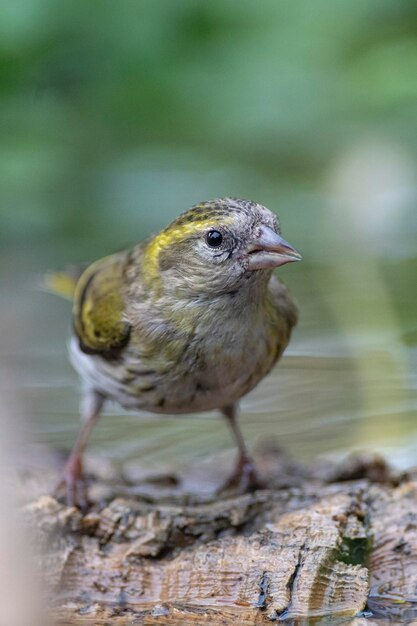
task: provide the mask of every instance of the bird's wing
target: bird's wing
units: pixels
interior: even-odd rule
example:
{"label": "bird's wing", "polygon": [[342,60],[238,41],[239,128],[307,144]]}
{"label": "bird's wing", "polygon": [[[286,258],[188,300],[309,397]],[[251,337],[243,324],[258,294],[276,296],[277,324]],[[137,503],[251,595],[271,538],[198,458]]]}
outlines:
{"label": "bird's wing", "polygon": [[123,274],[125,263],[125,254],[117,254],[98,261],[87,268],[81,276],[75,289],[73,311],[74,330],[79,340],[80,348],[85,352],[91,354],[100,354],[107,357],[115,356],[128,343],[131,327],[124,319],[125,304],[123,292]]}

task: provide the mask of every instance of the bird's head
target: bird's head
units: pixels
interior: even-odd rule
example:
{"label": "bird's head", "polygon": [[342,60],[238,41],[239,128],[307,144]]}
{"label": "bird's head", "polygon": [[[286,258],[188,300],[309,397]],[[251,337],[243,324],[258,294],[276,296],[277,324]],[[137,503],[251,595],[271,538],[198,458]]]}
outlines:
{"label": "bird's head", "polygon": [[145,250],[144,265],[146,273],[157,281],[162,280],[164,284],[176,290],[178,294],[202,295],[206,294],[210,296],[235,290],[248,281],[257,281],[269,276],[274,268],[302,259],[300,253],[281,237],[278,219],[270,210],[254,202],[232,198],[222,198],[196,205],[183,213],[149,242]]}

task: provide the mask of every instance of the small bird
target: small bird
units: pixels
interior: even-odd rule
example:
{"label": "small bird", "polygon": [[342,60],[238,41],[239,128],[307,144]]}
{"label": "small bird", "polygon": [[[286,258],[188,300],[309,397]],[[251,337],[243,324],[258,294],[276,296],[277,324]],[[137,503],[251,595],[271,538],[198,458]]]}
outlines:
{"label": "small bird", "polygon": [[[236,466],[226,485],[242,492],[258,487],[260,482],[237,422],[237,404],[240,398],[252,390],[271,369],[286,347],[298,316],[297,307],[284,285],[272,275],[274,268],[302,259],[300,253],[281,237],[278,219],[270,210],[252,201],[230,198],[199,203],[183,213],[158,234],[128,250],[104,258],[87,267],[75,284],[73,295],[73,334],[70,344],[70,360],[83,381],[81,409],[82,427],[65,467],[57,489],[65,491],[67,503],[84,508],[87,502],[83,476],[82,455],[88,439],[106,400],[114,400],[127,409],[140,409],[161,414],[179,414],[217,409],[222,413],[232,430],[239,451]],[[67,292],[70,280],[65,278],[63,290]]]}

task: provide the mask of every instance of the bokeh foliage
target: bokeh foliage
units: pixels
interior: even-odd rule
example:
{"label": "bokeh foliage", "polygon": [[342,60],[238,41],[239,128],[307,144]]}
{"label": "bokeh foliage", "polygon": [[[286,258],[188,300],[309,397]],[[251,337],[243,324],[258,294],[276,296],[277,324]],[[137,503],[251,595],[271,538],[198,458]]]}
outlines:
{"label": "bokeh foliage", "polygon": [[321,178],[341,151],[365,133],[382,135],[414,155],[416,150],[417,48],[417,4],[411,0],[319,0],[315,1],[185,0],[100,1],[4,0],[0,8],[0,70],[2,133],[0,156],[1,246],[26,244],[43,245],[46,238],[60,249],[64,259],[72,259],[74,244],[82,255],[92,256],[143,237],[182,209],[199,200],[227,194],[254,198],[285,215],[286,229],[303,249],[309,246],[309,231],[322,216]]}
{"label": "bokeh foliage", "polygon": [[[303,253],[303,262],[279,270],[300,303],[301,320],[283,363],[243,402],[242,423],[251,443],[261,436],[277,436],[284,447],[303,458],[327,451],[378,446],[403,467],[416,463],[417,277],[417,2],[411,0],[126,0],[3,0],[0,5],[0,277],[2,283],[0,351],[27,406],[27,416],[38,441],[71,446],[77,426],[76,379],[66,364],[65,341],[71,325],[69,304],[35,289],[44,270],[95,259],[140,240],[196,201],[227,195],[246,197],[263,203],[281,216],[284,235]],[[100,445],[119,458],[133,457],[156,463],[212,453],[231,445],[216,422],[183,418],[143,421],[128,418],[102,421],[95,435]]]}

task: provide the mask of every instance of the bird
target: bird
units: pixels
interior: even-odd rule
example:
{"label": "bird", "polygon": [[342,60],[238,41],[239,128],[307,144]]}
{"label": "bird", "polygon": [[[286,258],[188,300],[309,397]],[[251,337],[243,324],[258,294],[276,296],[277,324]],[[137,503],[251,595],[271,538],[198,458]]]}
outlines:
{"label": "bird", "polygon": [[298,319],[298,307],[286,287],[273,273],[275,268],[301,259],[300,253],[282,237],[278,218],[272,211],[254,201],[225,197],[197,204],[182,213],[161,231],[129,249],[103,258],[91,264],[75,279],[66,275],[51,275],[52,290],[71,293],[73,330],[69,345],[69,358],[83,384],[80,411],[82,424],[78,436],[62,472],[55,494],[64,493],[68,506],[88,507],[83,470],[83,452],[106,401],[115,401],[126,409],[139,409],[159,414],[174,415],[218,409],[229,425],[239,452],[234,470],[224,486],[241,493],[261,487],[262,483],[240,429],[237,418],[239,400],[256,386],[271,370],[286,348]]}

